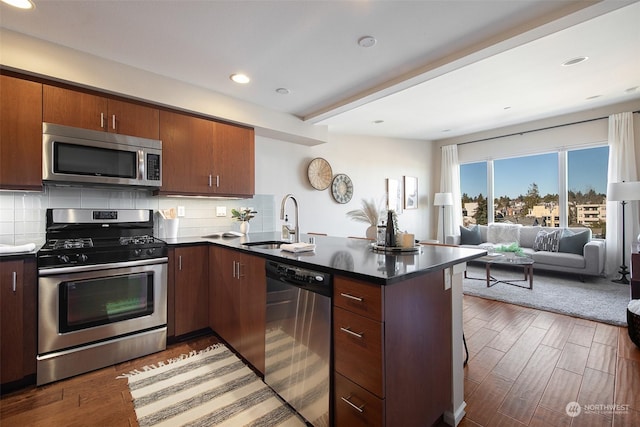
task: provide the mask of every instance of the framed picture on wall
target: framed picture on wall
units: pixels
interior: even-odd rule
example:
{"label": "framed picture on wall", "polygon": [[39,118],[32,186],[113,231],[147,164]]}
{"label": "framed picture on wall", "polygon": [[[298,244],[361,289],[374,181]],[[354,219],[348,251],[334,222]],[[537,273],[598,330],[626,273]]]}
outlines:
{"label": "framed picture on wall", "polygon": [[417,178],[415,177],[405,176],[403,177],[404,185],[404,209],[417,209],[418,205],[418,197]]}

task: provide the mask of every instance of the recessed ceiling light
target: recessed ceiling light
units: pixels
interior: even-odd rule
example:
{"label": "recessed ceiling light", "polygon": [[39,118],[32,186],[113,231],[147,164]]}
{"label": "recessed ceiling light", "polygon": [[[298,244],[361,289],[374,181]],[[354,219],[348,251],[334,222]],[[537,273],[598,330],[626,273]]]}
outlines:
{"label": "recessed ceiling light", "polygon": [[582,57],[577,57],[566,61],[562,63],[562,66],[570,66],[578,64],[583,62],[589,59],[587,56],[580,56]]}
{"label": "recessed ceiling light", "polygon": [[361,47],[366,48],[373,47],[377,42],[377,41],[374,37],[370,36],[364,36],[359,39],[358,40],[358,45]]}
{"label": "recessed ceiling light", "polygon": [[1,0],[2,2],[14,7],[22,9],[33,9],[35,6],[33,2],[29,0]]}
{"label": "recessed ceiling light", "polygon": [[230,79],[233,81],[240,84],[246,84],[250,82],[250,78],[246,75],[241,73],[231,74]]}
{"label": "recessed ceiling light", "polygon": [[600,97],[603,95],[595,95],[593,96],[588,97],[585,99],[590,100],[595,99]]}
{"label": "recessed ceiling light", "polygon": [[289,89],[285,88],[278,88],[274,91],[279,94],[284,95],[290,94],[292,92]]}

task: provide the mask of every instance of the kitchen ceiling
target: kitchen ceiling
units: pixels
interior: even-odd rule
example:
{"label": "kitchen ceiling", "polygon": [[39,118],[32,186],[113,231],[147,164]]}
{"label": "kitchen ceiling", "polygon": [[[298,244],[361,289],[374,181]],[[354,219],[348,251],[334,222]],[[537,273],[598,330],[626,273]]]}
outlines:
{"label": "kitchen ceiling", "polygon": [[[347,1],[242,1],[33,0],[36,9],[27,12],[0,5],[0,27],[12,30],[195,85],[329,127],[331,132],[435,140],[566,114],[640,98],[640,2],[628,0],[549,0]],[[246,86],[231,82],[230,74],[244,72],[252,79]],[[357,40],[370,35],[377,40],[372,47],[361,47]],[[565,61],[585,55],[589,59],[573,66],[561,66]]]}

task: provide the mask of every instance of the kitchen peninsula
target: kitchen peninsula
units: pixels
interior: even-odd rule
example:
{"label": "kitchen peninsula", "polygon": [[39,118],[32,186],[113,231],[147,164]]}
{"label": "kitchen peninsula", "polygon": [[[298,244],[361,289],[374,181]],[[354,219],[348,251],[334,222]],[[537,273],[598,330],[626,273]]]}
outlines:
{"label": "kitchen peninsula", "polygon": [[[167,240],[170,247],[178,251],[184,246],[209,244],[209,318],[211,328],[231,345],[260,371],[264,373],[264,342],[256,339],[260,326],[264,327],[264,312],[260,311],[257,318],[251,307],[260,307],[265,287],[264,264],[271,260],[333,274],[333,425],[388,425],[421,426],[434,424],[442,417],[450,424],[457,424],[464,414],[463,392],[461,278],[464,263],[485,254],[482,250],[442,246],[423,246],[416,252],[398,254],[373,251],[368,240],[316,236],[316,251],[296,253],[245,245],[250,242],[280,241],[280,233],[257,233],[241,237],[181,238]],[[224,331],[216,312],[234,305],[234,301],[226,301],[232,293],[251,297],[252,301],[236,301],[237,312],[251,311],[252,319],[238,319],[234,335]],[[231,285],[226,291],[219,292],[225,269],[236,271],[236,262],[244,277],[249,277],[248,283]],[[220,264],[219,259],[233,260],[233,267]]]}

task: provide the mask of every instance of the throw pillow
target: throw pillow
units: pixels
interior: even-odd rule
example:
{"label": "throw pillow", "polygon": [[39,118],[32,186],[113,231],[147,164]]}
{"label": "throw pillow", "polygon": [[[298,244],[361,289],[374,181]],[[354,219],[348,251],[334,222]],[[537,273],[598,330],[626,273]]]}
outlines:
{"label": "throw pillow", "polygon": [[536,251],[542,251],[557,252],[559,244],[559,237],[562,230],[558,230],[550,231],[540,230],[537,234],[534,242],[533,249]]}
{"label": "throw pillow", "polygon": [[558,248],[558,252],[571,253],[579,255],[584,255],[584,247],[589,241],[591,237],[590,230],[584,230],[580,232],[575,232],[568,229],[565,229],[562,234],[561,238],[559,240]]}
{"label": "throw pillow", "polygon": [[460,226],[460,245],[479,245],[484,242],[482,242],[480,231],[478,224],[470,228],[467,228],[463,226]]}
{"label": "throw pillow", "polygon": [[488,225],[487,232],[487,241],[491,243],[511,243],[515,242],[519,244],[520,238],[520,231],[523,225],[519,224],[492,223]]}

